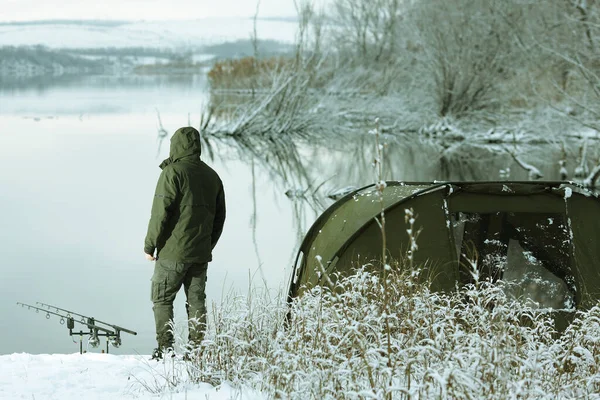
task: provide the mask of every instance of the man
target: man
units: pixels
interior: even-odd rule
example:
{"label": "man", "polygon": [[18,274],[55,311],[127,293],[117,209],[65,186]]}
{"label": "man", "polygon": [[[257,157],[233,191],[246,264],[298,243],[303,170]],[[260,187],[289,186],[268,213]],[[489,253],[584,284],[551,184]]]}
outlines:
{"label": "man", "polygon": [[155,262],[151,293],[156,327],[156,337],[158,345],[153,354],[153,359],[161,359],[164,351],[173,347],[174,339],[169,324],[173,317],[173,302],[179,290],[183,284],[186,297],[186,309],[189,321],[189,344],[197,344],[203,339],[206,322],[205,288],[208,262],[212,260],[212,251],[222,233],[225,217],[225,202],[223,186],[218,174],[200,159],[201,145],[199,132],[194,127],[185,127],[177,130],[171,138],[170,149],[170,157],[159,164],[162,171],[157,184],[144,249],[147,259]]}

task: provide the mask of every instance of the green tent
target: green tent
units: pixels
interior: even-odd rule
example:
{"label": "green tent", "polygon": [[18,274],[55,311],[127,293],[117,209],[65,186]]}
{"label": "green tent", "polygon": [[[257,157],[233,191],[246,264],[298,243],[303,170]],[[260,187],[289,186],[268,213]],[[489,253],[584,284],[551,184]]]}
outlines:
{"label": "green tent", "polygon": [[540,307],[566,310],[589,307],[600,299],[600,211],[600,198],[576,184],[563,182],[458,182],[424,183],[388,182],[380,194],[375,185],[359,189],[345,196],[330,207],[319,217],[307,233],[299,250],[290,285],[290,298],[301,295],[306,288],[325,283],[323,269],[329,276],[348,275],[358,266],[369,263],[381,269],[382,233],[376,218],[385,210],[387,254],[394,259],[404,258],[411,243],[407,231],[411,228],[407,210],[411,210],[414,218],[412,232],[419,232],[412,256],[414,264],[424,266],[434,290],[453,290],[458,284],[471,282],[473,275],[469,261],[476,259],[479,277],[512,282],[511,290],[516,297],[525,296],[539,303]]}

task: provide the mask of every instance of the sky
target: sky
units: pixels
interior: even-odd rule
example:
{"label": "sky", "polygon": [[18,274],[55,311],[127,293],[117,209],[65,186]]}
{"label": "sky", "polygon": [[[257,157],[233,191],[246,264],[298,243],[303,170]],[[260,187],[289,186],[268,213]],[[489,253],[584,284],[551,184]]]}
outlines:
{"label": "sky", "polygon": [[[50,0],[0,0],[0,22],[61,19],[77,19],[144,20],[185,20],[212,17],[236,17],[253,16],[256,10],[257,0]],[[278,16],[292,16],[296,15],[294,0],[261,0],[259,15],[263,17]]]}

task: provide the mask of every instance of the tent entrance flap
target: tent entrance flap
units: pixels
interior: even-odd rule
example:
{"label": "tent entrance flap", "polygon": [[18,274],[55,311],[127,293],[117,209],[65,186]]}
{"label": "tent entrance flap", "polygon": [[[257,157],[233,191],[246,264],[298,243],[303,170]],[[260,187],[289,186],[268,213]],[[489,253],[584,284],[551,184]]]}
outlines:
{"label": "tent entrance flap", "polygon": [[566,200],[568,220],[573,235],[574,259],[574,273],[579,291],[578,292],[578,305],[581,304],[585,307],[589,307],[597,304],[600,299],[600,244],[598,243],[600,236],[600,202],[593,198],[574,194]]}
{"label": "tent entrance flap", "polygon": [[461,261],[461,282],[466,283],[474,282],[474,273],[471,266],[476,265],[479,280],[503,281],[505,285],[505,292],[513,297],[536,302],[541,308],[574,309],[577,290],[572,270],[572,246],[567,219],[565,213],[529,213],[511,212],[477,213],[457,212],[452,214],[452,223],[456,244],[456,249]]}

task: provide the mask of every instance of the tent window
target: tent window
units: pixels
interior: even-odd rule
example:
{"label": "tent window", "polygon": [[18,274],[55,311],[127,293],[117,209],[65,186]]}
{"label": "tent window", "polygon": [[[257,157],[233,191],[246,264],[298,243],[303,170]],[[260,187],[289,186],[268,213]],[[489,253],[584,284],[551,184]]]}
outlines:
{"label": "tent window", "polygon": [[[453,232],[456,245],[457,259],[461,260],[461,265],[468,266],[476,259],[479,278],[501,281],[507,295],[537,305],[541,308],[573,309],[575,305],[574,296],[575,291],[574,280],[571,270],[571,260],[572,248],[570,232],[565,214],[519,213],[504,212],[490,213],[467,213],[459,212],[451,215]],[[466,282],[472,281],[472,274],[467,267],[461,269],[461,281]]]}

